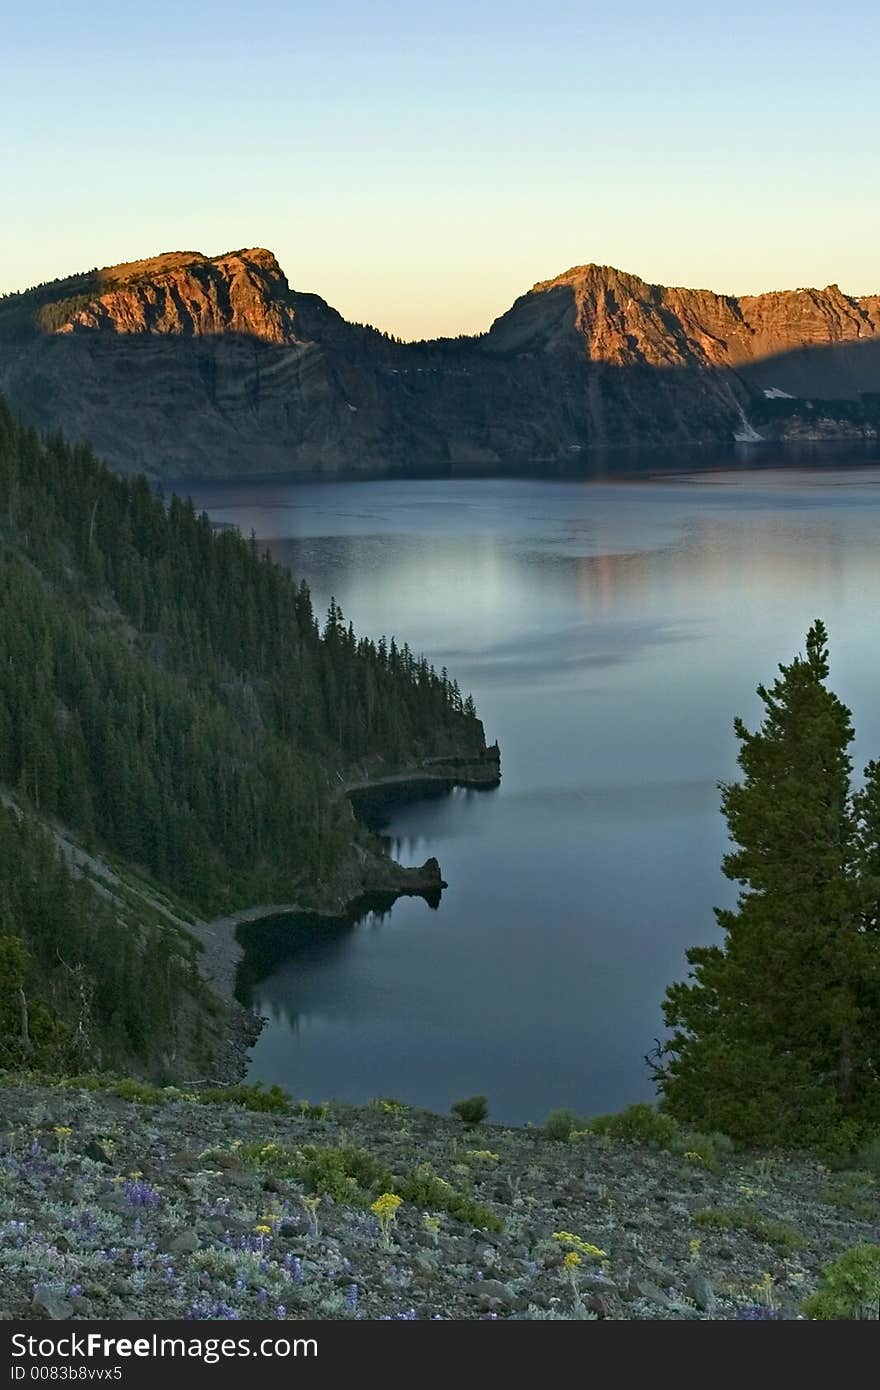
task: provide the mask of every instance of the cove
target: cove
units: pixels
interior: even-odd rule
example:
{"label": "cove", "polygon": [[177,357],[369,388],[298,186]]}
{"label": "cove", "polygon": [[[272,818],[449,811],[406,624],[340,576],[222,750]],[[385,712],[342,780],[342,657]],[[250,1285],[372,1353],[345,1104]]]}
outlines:
{"label": "cove", "polygon": [[758,718],[754,686],[800,649],[809,623],[821,615],[831,632],[831,685],[852,708],[857,729],[856,770],[880,751],[877,654],[880,618],[880,464],[861,449],[823,466],[695,468],[685,455],[679,473],[554,479],[203,483],[189,490],[213,518],[252,531],[311,586],[318,612],[333,594],[360,633],[397,635],[472,690],[489,739],[502,745],[502,781],[497,790],[431,789],[431,795],[381,797],[370,813],[405,865],[437,856],[448,887],[434,906],[417,897],[365,905],[345,921],[285,919],[248,928],[240,986],[268,1022],[252,1053],[250,1080],[278,1081],[298,1097],[360,1101],[385,1094],[442,1111],[462,1096],[483,1091],[499,1121],[539,1123],[555,1105],[596,1114],[653,1094],[643,1058],[661,1029],[660,1002],[667,982],[683,976],[687,946],[717,939],[712,907],[730,902],[735,890],[719,873],[727,832],[718,812],[718,782],[736,774],[732,717]]}

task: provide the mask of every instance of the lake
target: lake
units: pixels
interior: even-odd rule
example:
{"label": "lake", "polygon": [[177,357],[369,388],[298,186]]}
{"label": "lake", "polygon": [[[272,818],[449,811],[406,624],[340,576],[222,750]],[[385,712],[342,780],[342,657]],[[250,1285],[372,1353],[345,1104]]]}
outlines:
{"label": "lake", "polygon": [[540,1123],[556,1105],[596,1114],[653,1095],[643,1058],[661,1029],[660,1004],[666,983],[683,975],[685,948],[718,939],[712,908],[732,901],[734,889],[719,872],[727,834],[718,812],[718,781],[736,774],[733,715],[757,720],[756,685],[801,648],[809,622],[821,615],[830,630],[833,687],[854,710],[856,768],[879,754],[880,460],[861,450],[829,467],[737,467],[639,477],[341,482],[203,482],[189,488],[197,505],[269,543],[276,557],[309,582],[319,612],[333,594],[360,633],[397,635],[472,690],[489,739],[501,743],[503,780],[497,791],[458,791],[390,807],[384,831],[404,864],[437,855],[449,885],[436,909],[420,899],[400,899],[388,913],[330,925],[291,920],[249,928],[247,972],[255,1008],[269,1020],[253,1051],[250,1079],[276,1083],[313,1100],[392,1096],[442,1111],[462,1096],[483,1092],[499,1121]]}

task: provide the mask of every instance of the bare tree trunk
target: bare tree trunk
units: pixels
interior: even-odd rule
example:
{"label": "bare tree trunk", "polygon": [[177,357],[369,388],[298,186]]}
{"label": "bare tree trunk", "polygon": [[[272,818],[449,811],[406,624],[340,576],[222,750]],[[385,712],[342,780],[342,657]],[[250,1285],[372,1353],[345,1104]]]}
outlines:
{"label": "bare tree trunk", "polygon": [[19,986],[18,992],[19,996],[20,1012],[20,1042],[22,1049],[26,1052],[30,1052],[32,1045],[29,1032],[29,1013],[26,995],[23,987]]}
{"label": "bare tree trunk", "polygon": [[87,544],[87,552],[90,551],[93,539],[97,508],[98,506],[98,499],[96,498],[92,508],[89,526]]}
{"label": "bare tree trunk", "polygon": [[852,1037],[847,1032],[841,1040],[841,1047],[839,1065],[838,1096],[841,1101],[845,1102],[850,1098],[852,1090],[852,1074],[853,1070],[852,1053]]}

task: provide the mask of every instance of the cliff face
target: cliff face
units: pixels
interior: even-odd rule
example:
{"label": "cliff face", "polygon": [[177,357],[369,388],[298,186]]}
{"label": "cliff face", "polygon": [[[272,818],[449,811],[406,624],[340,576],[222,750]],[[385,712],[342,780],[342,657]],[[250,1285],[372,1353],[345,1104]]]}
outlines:
{"label": "cliff face", "polygon": [[251,335],[257,340],[277,344],[295,342],[294,317],[288,283],[272,253],[258,249],[233,253],[212,260],[195,253],[172,253],[111,268],[96,274],[98,294],[80,308],[71,307],[70,315],[56,329],[61,334],[101,331],[116,334],[153,334],[186,337],[231,334]]}
{"label": "cliff face", "polygon": [[0,300],[0,387],[34,423],[88,438],[114,466],[169,476],[211,473],[489,469],[571,461],[593,446],[723,443],[732,439],[872,435],[880,386],[880,297],[849,298],[836,286],[740,298],[650,284],[609,267],[584,265],[532,288],[483,337],[402,345],[347,321],[317,296],[293,291],[271,252],[255,248],[210,259],[198,253],[176,253],[97,271]]}

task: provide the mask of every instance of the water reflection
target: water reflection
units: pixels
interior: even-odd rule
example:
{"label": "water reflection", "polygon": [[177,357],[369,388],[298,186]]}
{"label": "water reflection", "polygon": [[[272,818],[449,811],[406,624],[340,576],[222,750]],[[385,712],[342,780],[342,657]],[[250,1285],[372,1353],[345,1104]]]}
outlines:
{"label": "water reflection", "polygon": [[718,812],[717,782],[736,773],[732,716],[757,717],[755,685],[795,652],[816,615],[830,626],[833,685],[855,712],[857,763],[880,753],[880,702],[876,701],[879,576],[880,468],[732,471],[621,481],[493,480],[206,486],[195,500],[270,541],[274,553],[310,581],[319,611],[333,593],[360,632],[398,634],[473,691],[490,736],[502,745],[503,781],[498,793],[439,796],[392,807],[383,827],[404,863],[437,854],[449,885],[436,912],[414,898],[360,924],[257,925],[248,984],[256,1007],[272,1019],[254,1050],[252,1074],[316,1099],[391,1094],[442,1109],[462,1095],[484,1091],[501,1118],[540,1120],[555,1104],[602,1111],[651,1094],[642,1059],[659,1027],[659,1001],[666,982],[682,975],[686,946],[714,939],[713,905],[731,900],[718,866],[727,841]]}

